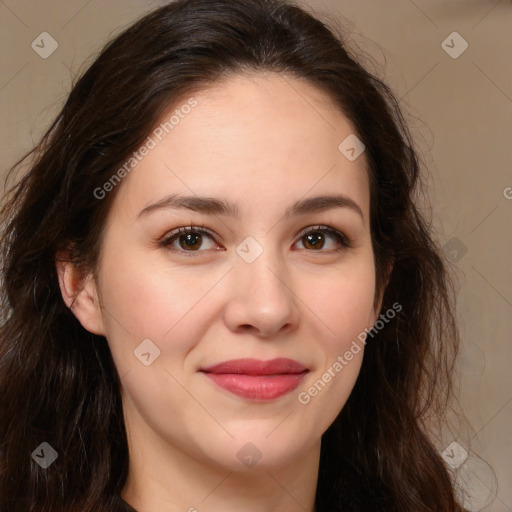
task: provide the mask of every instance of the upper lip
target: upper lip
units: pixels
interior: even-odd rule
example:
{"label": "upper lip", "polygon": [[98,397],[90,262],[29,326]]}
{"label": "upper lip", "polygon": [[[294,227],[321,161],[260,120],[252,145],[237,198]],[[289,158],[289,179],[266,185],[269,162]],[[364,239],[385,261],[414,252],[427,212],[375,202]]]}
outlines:
{"label": "upper lip", "polygon": [[307,367],[296,361],[288,358],[278,358],[271,360],[261,360],[249,358],[242,358],[222,362],[208,367],[202,367],[199,371],[218,374],[234,374],[257,375],[295,374],[298,374],[308,370]]}

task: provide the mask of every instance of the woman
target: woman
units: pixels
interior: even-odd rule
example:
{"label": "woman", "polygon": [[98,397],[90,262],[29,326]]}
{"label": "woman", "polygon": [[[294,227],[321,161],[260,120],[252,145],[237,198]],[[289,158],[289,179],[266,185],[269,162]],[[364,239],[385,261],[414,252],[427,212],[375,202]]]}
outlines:
{"label": "woman", "polygon": [[450,373],[459,344],[449,277],[442,253],[415,205],[419,174],[418,158],[398,105],[388,87],[363,68],[324,24],[296,6],[275,0],[180,0],[153,11],[115,38],[75,84],[62,110],[33,153],[30,169],[6,198],[2,241],[4,310],[0,350],[0,511],[72,511],[149,510],[462,511],[456,502],[450,476],[430,436],[429,425],[450,396]]}

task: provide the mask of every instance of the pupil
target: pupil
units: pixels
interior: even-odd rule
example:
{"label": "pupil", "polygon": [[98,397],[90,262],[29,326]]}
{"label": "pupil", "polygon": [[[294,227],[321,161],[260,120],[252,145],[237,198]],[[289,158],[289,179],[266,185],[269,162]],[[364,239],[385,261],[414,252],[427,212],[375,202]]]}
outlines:
{"label": "pupil", "polygon": [[[319,244],[321,244],[323,236],[322,234],[314,235],[316,234],[309,234],[308,236],[307,234],[308,244],[315,246]],[[311,240],[315,238],[317,238],[317,241],[313,241]]]}
{"label": "pupil", "polygon": [[185,235],[185,242],[186,246],[190,248],[195,246],[198,242],[197,241],[201,236],[201,235],[190,233]]}

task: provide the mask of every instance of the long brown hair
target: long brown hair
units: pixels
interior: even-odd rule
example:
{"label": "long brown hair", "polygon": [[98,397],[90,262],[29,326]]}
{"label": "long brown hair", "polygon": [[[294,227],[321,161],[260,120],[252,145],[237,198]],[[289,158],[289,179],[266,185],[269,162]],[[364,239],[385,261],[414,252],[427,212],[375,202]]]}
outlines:
{"label": "long brown hair", "polygon": [[[9,175],[31,156],[26,174],[7,192],[2,212],[1,252],[2,264],[0,347],[0,511],[111,511],[128,474],[128,451],[120,394],[120,380],[105,339],[86,331],[62,301],[54,260],[59,250],[69,248],[69,260],[87,269],[95,269],[106,219],[119,186],[99,200],[93,192],[102,187],[144,141],[166,108],[184,94],[206,87],[225,76],[246,70],[278,72],[305,79],[331,97],[352,123],[365,146],[369,166],[371,231],[376,270],[376,298],[384,291],[382,312],[399,303],[403,309],[368,342],[360,374],[346,405],[323,436],[316,502],[317,510],[334,510],[336,497],[351,481],[376,511],[458,511],[449,473],[428,434],[424,419],[442,413],[452,391],[450,376],[459,342],[455,316],[453,287],[447,264],[428,224],[416,205],[421,183],[419,158],[398,103],[391,90],[352,55],[343,38],[317,18],[292,3],[276,0],[178,0],[147,14],[110,42],[74,85],[64,106],[37,146],[14,165]],[[43,470],[30,455],[44,441],[58,452],[57,462]],[[394,265],[386,288],[386,269],[391,260]]]}

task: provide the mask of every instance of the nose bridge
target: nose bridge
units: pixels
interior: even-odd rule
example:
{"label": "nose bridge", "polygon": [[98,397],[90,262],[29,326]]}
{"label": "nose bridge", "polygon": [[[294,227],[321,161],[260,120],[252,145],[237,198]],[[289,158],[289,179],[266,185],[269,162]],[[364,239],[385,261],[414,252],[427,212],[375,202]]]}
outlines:
{"label": "nose bridge", "polygon": [[280,252],[277,247],[272,246],[271,241],[271,236],[256,238],[248,237],[237,247],[237,257],[235,265],[235,271],[238,280],[250,289],[246,290],[253,296],[257,296],[258,300],[264,297],[273,298],[282,295],[287,297],[289,291],[283,282],[287,280],[287,271]]}
{"label": "nose bridge", "polygon": [[290,278],[285,262],[278,248],[271,245],[270,240],[272,236],[258,238],[248,237],[236,248],[237,254],[232,275],[235,291],[232,295],[232,301],[228,308],[228,312],[226,317],[231,329],[246,328],[250,325],[262,333],[268,336],[280,330],[283,326],[296,323],[298,319],[296,299],[291,289]]}

